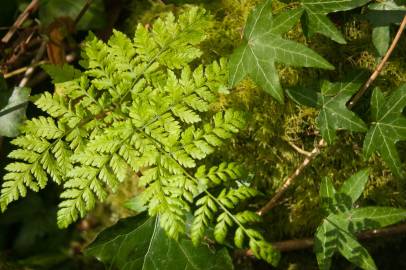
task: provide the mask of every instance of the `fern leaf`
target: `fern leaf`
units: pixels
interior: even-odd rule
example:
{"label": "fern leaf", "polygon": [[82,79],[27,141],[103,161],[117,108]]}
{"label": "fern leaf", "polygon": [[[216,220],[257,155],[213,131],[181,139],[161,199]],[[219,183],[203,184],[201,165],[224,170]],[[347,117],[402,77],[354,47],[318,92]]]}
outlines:
{"label": "fern leaf", "polygon": [[195,246],[201,242],[201,241],[207,228],[210,224],[214,218],[214,214],[218,211],[218,209],[214,201],[207,195],[196,201],[196,206],[199,206],[194,213],[194,218],[193,222],[191,226],[191,238]]}
{"label": "fern leaf", "polygon": [[26,121],[25,125],[22,127],[23,132],[32,134],[35,136],[44,138],[49,139],[56,139],[60,138],[64,135],[64,131],[62,127],[57,126],[52,118],[40,116],[39,118],[35,118],[31,120]]}
{"label": "fern leaf", "polygon": [[220,214],[217,219],[217,223],[214,228],[214,234],[215,240],[219,243],[223,244],[225,241],[228,231],[229,227],[231,227],[234,223],[232,219],[230,217],[226,212],[224,212]]}

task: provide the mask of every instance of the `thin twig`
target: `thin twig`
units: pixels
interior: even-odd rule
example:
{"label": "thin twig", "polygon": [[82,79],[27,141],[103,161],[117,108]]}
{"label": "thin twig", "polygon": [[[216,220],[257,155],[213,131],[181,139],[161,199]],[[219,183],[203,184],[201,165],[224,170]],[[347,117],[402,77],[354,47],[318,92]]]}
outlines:
{"label": "thin twig", "polygon": [[[389,227],[371,230],[361,232],[356,236],[360,240],[365,240],[379,237],[383,237],[404,234],[406,233],[406,223],[404,223]],[[298,239],[275,242],[271,243],[273,247],[281,252],[287,252],[294,251],[311,248],[314,244],[314,238],[304,238],[302,239]],[[246,250],[245,255],[248,256],[253,256],[252,250]]]}
{"label": "thin twig", "polygon": [[74,24],[75,28],[76,27],[80,20],[89,8],[92,2],[92,0],[87,0],[85,4],[81,10],[80,12],[75,19]]}
{"label": "thin twig", "polygon": [[306,151],[302,149],[290,141],[288,139],[286,142],[299,153],[308,157],[311,155],[311,152]]}
{"label": "thin twig", "polygon": [[405,15],[399,28],[397,33],[385,55],[370,77],[362,87],[357,93],[351,100],[348,105],[348,108],[352,109],[362,96],[363,96],[370,86],[376,79],[382,70],[385,64],[396,47],[406,25],[406,15]]}
{"label": "thin twig", "polygon": [[38,50],[36,55],[33,60],[32,59],[31,65],[25,72],[24,76],[19,85],[19,87],[24,87],[26,86],[34,71],[37,65],[36,65],[40,60],[43,56],[46,48],[46,41],[42,41],[42,42],[39,49]]}
{"label": "thin twig", "polygon": [[303,162],[295,169],[294,173],[287,177],[282,186],[276,191],[275,195],[271,198],[266,205],[262,207],[258,212],[257,210],[257,214],[261,216],[263,215],[273,208],[277,203],[284,193],[294,181],[310,163],[320,152],[320,149],[326,145],[325,141],[323,139],[318,142],[318,143],[315,148],[311,151],[309,156],[307,156]]}
{"label": "thin twig", "polygon": [[[311,155],[307,157],[294,171],[294,172],[285,179],[283,185],[277,189],[274,196],[267,202],[265,206],[260,209],[257,214],[261,216],[265,214],[275,207],[280,199],[284,193],[294,181],[301,173],[320,153],[320,148],[325,145],[325,141],[321,139],[315,148],[311,151]],[[396,35],[391,44],[391,45],[383,58],[376,68],[367,81],[360,89],[348,105],[348,109],[352,109],[359,100],[365,93],[369,87],[375,80],[381,71],[394,49],[397,45],[401,36],[406,25],[406,15],[405,15]]]}
{"label": "thin twig", "polygon": [[[31,66],[25,66],[27,67],[22,67],[20,68],[4,74],[4,78],[7,79],[20,74],[23,73],[31,67]],[[43,60],[45,61],[41,61],[32,66],[36,66],[41,65],[49,62],[47,61]]]}
{"label": "thin twig", "polygon": [[31,2],[26,8],[19,16],[13,25],[1,40],[4,43],[8,43],[18,28],[22,27],[21,26],[24,22],[29,16],[29,15],[37,10],[39,6],[39,0],[32,0]]}

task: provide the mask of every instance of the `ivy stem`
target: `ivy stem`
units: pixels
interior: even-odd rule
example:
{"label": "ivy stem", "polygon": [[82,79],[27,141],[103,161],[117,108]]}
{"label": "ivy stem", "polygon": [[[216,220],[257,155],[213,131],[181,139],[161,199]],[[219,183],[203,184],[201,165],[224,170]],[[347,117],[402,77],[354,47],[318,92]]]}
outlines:
{"label": "ivy stem", "polygon": [[[361,240],[374,239],[372,238],[391,236],[402,234],[406,233],[406,223],[401,224],[385,228],[369,230],[361,232],[357,235],[357,239]],[[306,249],[311,248],[314,244],[314,238],[303,238],[301,239],[297,239],[287,240],[276,242],[271,243],[273,247],[277,250],[281,252],[288,252]],[[253,256],[252,250],[246,250],[242,255],[249,256]]]}
{"label": "ivy stem", "polygon": [[[288,176],[283,182],[282,186],[277,189],[274,196],[259,210],[257,212],[258,215],[262,216],[268,212],[276,206],[282,197],[285,192],[295,180],[312,161],[321,153],[320,149],[326,145],[325,139],[321,139],[310,153],[299,166],[297,166],[293,173]],[[385,55],[374,71],[364,85],[360,89],[357,93],[350,101],[347,105],[349,109],[353,108],[359,100],[366,92],[370,86],[376,79],[382,70],[385,64],[396,47],[399,41],[404,29],[406,26],[406,15],[405,15],[395,37]]]}

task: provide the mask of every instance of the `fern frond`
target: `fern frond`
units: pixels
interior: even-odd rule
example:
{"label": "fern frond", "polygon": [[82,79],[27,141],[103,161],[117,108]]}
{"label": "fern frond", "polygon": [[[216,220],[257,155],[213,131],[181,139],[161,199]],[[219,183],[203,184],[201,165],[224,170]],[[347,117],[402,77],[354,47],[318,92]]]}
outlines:
{"label": "fern frond", "polygon": [[69,113],[69,109],[66,103],[66,102],[62,96],[55,94],[53,95],[48,92],[44,92],[44,93],[40,95],[38,99],[34,102],[35,105],[42,110],[47,113],[54,118],[57,118]]}
{"label": "fern frond", "polygon": [[[7,166],[0,198],[0,205],[3,211],[13,201],[25,196],[28,188],[35,191],[45,188],[49,177],[63,186],[57,217],[58,226],[64,228],[93,209],[97,201],[102,201],[132,174],[141,173],[139,184],[143,189],[139,202],[147,207],[150,215],[159,215],[160,224],[170,236],[176,238],[186,232],[186,219],[189,213],[195,211],[190,234],[195,245],[200,241],[209,227],[214,226],[214,235],[217,241],[222,242],[235,230],[234,238],[237,246],[243,246],[246,238],[259,257],[266,258],[270,255],[270,246],[248,226],[260,220],[254,213],[248,211],[233,213],[239,204],[259,194],[256,190],[237,183],[245,176],[241,166],[234,163],[223,163],[208,169],[200,162],[245,126],[243,113],[233,110],[218,112],[210,120],[210,106],[220,95],[227,92],[227,63],[225,59],[191,69],[192,63],[202,53],[196,45],[206,38],[205,29],[209,24],[209,16],[201,8],[191,8],[177,18],[171,13],[153,23],[151,27],[138,26],[133,41],[116,30],[106,44],[90,34],[84,44],[81,64],[86,70],[81,73],[68,67],[69,80],[62,79],[55,94],[43,93],[35,100],[35,105],[49,115],[27,120],[23,128],[23,135],[11,142],[19,148],[11,152],[9,156],[17,161]],[[61,73],[55,68],[56,74],[60,77]]]}
{"label": "fern frond", "polygon": [[205,36],[205,30],[210,23],[209,19],[204,10],[197,8],[191,8],[180,16],[178,20],[175,19],[174,15],[170,13],[163,18],[158,19],[154,24],[152,28],[154,35],[149,35],[148,30],[145,26],[139,24],[136,31],[135,47],[137,52],[144,61],[149,61],[156,57],[159,63],[170,68],[181,68],[200,56],[202,54],[200,50],[194,46],[204,40]]}
{"label": "fern frond", "polygon": [[63,126],[57,126],[52,118],[40,116],[39,118],[34,118],[31,120],[27,120],[22,128],[23,133],[28,133],[33,135],[34,136],[43,138],[48,139],[56,139],[61,138],[64,134],[64,130]]}
{"label": "fern frond", "polygon": [[195,176],[198,181],[204,185],[210,186],[211,185],[219,185],[223,181],[224,183],[227,179],[236,180],[244,175],[244,171],[242,167],[235,163],[229,163],[223,162],[218,166],[214,166],[207,170],[205,165],[200,166],[196,171]]}

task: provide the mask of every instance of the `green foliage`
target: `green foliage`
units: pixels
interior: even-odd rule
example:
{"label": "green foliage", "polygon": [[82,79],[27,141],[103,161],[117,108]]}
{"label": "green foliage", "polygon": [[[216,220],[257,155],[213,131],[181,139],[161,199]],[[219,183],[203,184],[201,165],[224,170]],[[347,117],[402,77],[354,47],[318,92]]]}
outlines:
{"label": "green foliage", "polygon": [[377,3],[373,3],[368,6],[368,10],[365,16],[369,19],[372,25],[374,26],[372,32],[372,40],[375,47],[379,55],[382,56],[385,54],[389,47],[390,41],[390,24],[399,24],[404,16],[406,8],[405,6],[401,6],[392,0],[388,0]]}
{"label": "green foliage", "polygon": [[160,228],[159,223],[160,217],[148,217],[145,213],[137,216],[121,220],[116,224],[100,233],[94,242],[86,248],[85,254],[91,256],[95,256],[105,264],[107,268],[135,270],[142,269],[148,270],[175,269],[228,270],[233,268],[230,256],[225,248],[217,250],[201,244],[197,246],[193,245],[191,241],[184,237],[177,241],[168,237],[163,229]]}
{"label": "green foliage", "polygon": [[302,14],[302,10],[293,10],[282,13],[276,16],[272,16],[272,0],[267,0],[262,4],[257,6],[248,18],[244,31],[244,44],[235,50],[230,60],[230,83],[233,87],[248,74],[256,83],[280,102],[283,103],[284,99],[283,91],[280,85],[279,78],[275,65],[275,62],[293,66],[314,67],[329,69],[335,68],[323,58],[313,51],[305,46],[295,42],[284,39],[280,35],[289,31],[298,20]]}
{"label": "green foliage", "polygon": [[[45,67],[56,84],[56,90],[53,95],[46,92],[36,97],[35,105],[48,114],[26,121],[22,129],[23,135],[11,142],[19,147],[8,156],[17,160],[6,167],[0,202],[3,212],[11,202],[26,195],[27,188],[36,191],[45,188],[49,177],[58,184],[63,185],[57,218],[59,227],[64,228],[93,209],[97,201],[102,201],[132,174],[141,173],[139,184],[144,190],[139,196],[139,206],[145,206],[151,216],[159,216],[159,224],[170,237],[178,239],[186,233],[186,219],[195,206],[195,202],[208,197],[218,208],[212,215],[218,215],[216,221],[203,222],[199,233],[192,238],[195,244],[201,241],[205,230],[211,225],[215,225],[215,239],[222,243],[233,226],[243,232],[239,237],[246,236],[255,255],[273,264],[278,262],[278,254],[259,232],[249,228],[248,223],[259,221],[251,212],[233,213],[233,208],[258,194],[256,190],[245,185],[239,186],[240,181],[245,180],[240,166],[233,163],[223,163],[205,170],[205,166],[197,168],[198,164],[246,125],[243,113],[230,109],[213,114],[209,112],[212,105],[222,93],[226,93],[227,63],[224,59],[205,65],[199,65],[198,59],[203,52],[196,46],[206,38],[204,29],[209,22],[209,17],[203,9],[191,8],[177,18],[171,13],[155,21],[151,28],[139,24],[133,41],[117,30],[105,44],[90,33],[84,45],[82,65],[86,71],[81,72],[71,67]],[[205,219],[196,213],[196,220]]]}
{"label": "green foliage", "polygon": [[406,85],[404,84],[392,93],[389,97],[385,98],[379,88],[375,88],[371,100],[371,106],[372,122],[369,130],[365,138],[363,150],[366,158],[369,158],[374,151],[378,152],[383,159],[395,174],[399,176],[403,174],[401,162],[395,145],[399,140],[406,140],[406,117],[401,114],[406,104]]}
{"label": "green foliage", "polygon": [[[402,176],[403,172],[399,155],[396,149],[396,142],[406,139],[405,128],[406,124],[405,117],[401,114],[406,104],[405,99],[406,87],[404,85],[395,91],[386,99],[378,87],[373,92],[371,100],[371,112],[372,114],[370,127],[367,133],[365,137],[363,150],[365,158],[369,158],[376,150],[389,167],[397,176]],[[318,94],[317,105],[321,110],[316,120],[322,136],[329,144],[333,143],[336,137],[336,129],[344,129],[352,131],[367,131],[365,123],[353,112],[346,107],[346,104],[354,93],[360,88],[361,84],[355,80],[344,83],[334,83],[324,82],[322,86],[321,93]],[[298,88],[289,90],[289,95],[297,103],[309,106],[313,106],[316,104],[315,100],[316,92],[308,89],[302,89]]]}
{"label": "green foliage", "polygon": [[321,89],[321,92],[318,96],[317,107],[320,108],[320,112],[316,120],[316,124],[320,130],[322,136],[329,144],[333,143],[336,137],[336,130],[340,129],[344,129],[352,131],[366,131],[366,125],[356,114],[347,108],[346,104],[352,96],[357,92],[361,85],[362,84],[358,81],[356,76],[352,81],[336,83],[323,82]]}
{"label": "green foliage", "polygon": [[319,227],[315,235],[315,244],[314,249],[320,269],[330,269],[332,257],[336,251],[340,252],[345,258],[362,269],[377,269],[373,260],[366,249],[360,245],[356,239],[355,233],[363,230],[379,228],[394,224],[406,219],[406,210],[387,207],[366,207],[358,208],[354,207],[357,200],[360,196],[367,182],[369,174],[367,170],[362,170],[354,175],[344,182],[339,191],[336,191],[330,179],[326,177],[323,181],[320,188],[320,195],[322,204],[328,215]]}
{"label": "green foliage", "polygon": [[73,66],[66,64],[62,65],[64,66],[48,64],[44,64],[41,66],[52,79],[52,82],[55,84],[73,80],[78,78],[81,76],[81,72],[73,67]]}
{"label": "green foliage", "polygon": [[306,12],[303,16],[302,22],[305,33],[309,36],[313,35],[315,33],[319,33],[326,36],[335,41],[341,44],[345,44],[346,42],[344,38],[340,32],[326,15],[329,13],[341,11],[350,10],[363,5],[371,1],[369,0],[354,0],[350,1],[346,0],[331,1],[315,0],[302,0],[301,4],[303,9]]}

